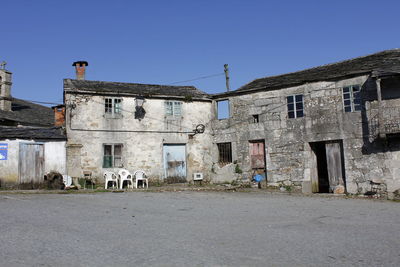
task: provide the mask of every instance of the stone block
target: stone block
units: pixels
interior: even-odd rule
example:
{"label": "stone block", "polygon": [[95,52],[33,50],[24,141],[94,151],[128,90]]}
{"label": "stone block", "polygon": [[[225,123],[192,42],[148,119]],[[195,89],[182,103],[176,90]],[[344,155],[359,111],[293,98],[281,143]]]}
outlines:
{"label": "stone block", "polygon": [[344,194],[345,192],[345,187],[343,185],[339,185],[335,187],[334,190],[334,194]]}
{"label": "stone block", "polygon": [[312,190],[311,181],[303,181],[302,184],[302,193],[305,194],[312,194]]}

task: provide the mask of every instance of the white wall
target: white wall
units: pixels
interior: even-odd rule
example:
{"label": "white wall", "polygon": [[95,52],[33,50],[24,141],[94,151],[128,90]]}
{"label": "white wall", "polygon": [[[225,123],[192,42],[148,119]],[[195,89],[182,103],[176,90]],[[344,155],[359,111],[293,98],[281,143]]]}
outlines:
{"label": "white wall", "polygon": [[64,142],[46,142],[45,145],[45,173],[49,172],[54,171],[58,172],[62,174],[66,174],[66,142],[62,141]]}
{"label": "white wall", "polygon": [[3,143],[8,144],[8,153],[7,160],[0,160],[0,174],[1,186],[4,187],[5,185],[14,184],[18,182],[18,170],[19,150],[19,146],[20,140],[1,140],[0,143]]}
{"label": "white wall", "polygon": [[[7,160],[0,160],[0,178],[2,187],[7,186],[11,186],[15,185],[19,183],[19,147],[20,143],[32,143],[36,141],[30,140],[1,140],[0,143],[8,144],[8,153]],[[44,172],[45,174],[53,170],[60,172],[62,174],[66,174],[66,151],[65,147],[66,141],[60,142],[44,142],[45,155]]]}
{"label": "white wall", "polygon": [[[76,109],[67,108],[67,127],[68,145],[82,145],[80,153],[80,166],[73,165],[67,170],[81,168],[80,172],[85,171],[92,171],[94,177],[102,177],[104,170],[118,171],[118,169],[106,169],[102,168],[103,158],[103,144],[123,144],[122,160],[125,168],[131,171],[141,169],[145,171],[151,179],[164,179],[163,152],[163,144],[186,144],[187,158],[187,178],[191,181],[193,172],[209,173],[211,169],[211,157],[209,151],[212,143],[210,122],[212,115],[211,102],[201,101],[186,102],[182,101],[182,116],[180,120],[172,122],[180,125],[168,130],[166,120],[172,119],[165,115],[164,105],[165,99],[147,99],[143,106],[146,112],[145,117],[140,121],[134,118],[135,104],[135,97],[122,97],[122,118],[107,118],[104,114],[104,96],[78,96],[66,94],[66,103],[75,103]],[[188,133],[174,133],[173,131],[191,132],[197,124],[204,124],[206,128],[205,133],[196,135],[193,139],[188,139]],[[130,131],[145,131],[143,132],[128,132]],[[70,164],[73,159],[68,159]]]}

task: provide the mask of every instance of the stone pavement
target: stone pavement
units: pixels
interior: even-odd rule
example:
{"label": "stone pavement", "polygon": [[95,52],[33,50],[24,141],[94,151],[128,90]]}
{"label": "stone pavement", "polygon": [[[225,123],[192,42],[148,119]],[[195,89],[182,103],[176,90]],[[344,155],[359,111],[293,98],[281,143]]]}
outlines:
{"label": "stone pavement", "polygon": [[267,193],[217,192],[143,192],[68,194],[0,194],[0,215],[1,235],[0,250],[1,266],[334,266],[400,266],[400,202],[324,197],[308,197]]}

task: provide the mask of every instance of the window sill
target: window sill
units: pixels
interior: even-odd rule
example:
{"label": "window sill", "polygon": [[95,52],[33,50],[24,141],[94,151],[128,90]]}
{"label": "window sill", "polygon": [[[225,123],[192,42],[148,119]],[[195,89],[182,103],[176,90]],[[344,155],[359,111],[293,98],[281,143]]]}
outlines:
{"label": "window sill", "polygon": [[121,114],[118,115],[114,114],[105,114],[103,117],[107,119],[122,119],[123,117],[123,115]]}

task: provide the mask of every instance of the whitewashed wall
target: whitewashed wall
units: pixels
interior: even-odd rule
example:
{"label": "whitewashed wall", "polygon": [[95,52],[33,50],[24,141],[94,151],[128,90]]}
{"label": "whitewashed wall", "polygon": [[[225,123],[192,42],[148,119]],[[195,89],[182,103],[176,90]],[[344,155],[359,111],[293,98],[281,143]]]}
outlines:
{"label": "whitewashed wall", "polygon": [[[77,96],[66,94],[66,103],[75,103],[76,109],[67,109],[67,133],[69,146],[81,145],[79,163],[76,162],[76,156],[69,158],[69,172],[80,168],[80,173],[85,170],[92,171],[93,175],[100,178],[105,170],[119,171],[117,169],[106,169],[102,168],[103,160],[103,144],[123,143],[123,158],[124,168],[133,171],[139,169],[144,170],[151,179],[163,179],[164,174],[163,157],[163,144],[185,144],[187,153],[187,180],[191,179],[194,172],[202,172],[208,174],[211,169],[211,157],[209,152],[212,142],[210,121],[212,117],[211,102],[201,101],[186,102],[182,101],[182,117],[180,121],[180,125],[171,130],[167,128],[166,123],[168,119],[165,115],[164,99],[147,99],[143,106],[146,112],[145,117],[140,121],[134,118],[135,104],[135,97],[122,97],[122,118],[105,118],[104,113],[104,96]],[[204,124],[206,128],[205,133],[197,135],[190,140],[187,133],[165,133],[165,131],[192,131],[197,124]],[[122,132],[124,131],[145,131],[143,132]],[[149,131],[161,131],[159,132],[147,132]]]}
{"label": "whitewashed wall", "polygon": [[[33,143],[36,141],[30,140],[1,140],[0,143],[8,144],[8,155],[7,160],[0,160],[0,178],[2,187],[9,186],[13,186],[19,184],[19,147],[20,143]],[[47,173],[54,170],[59,172],[62,174],[66,174],[66,151],[65,147],[66,143],[65,141],[57,142],[45,142],[44,145],[45,152],[44,173]]]}
{"label": "whitewashed wall", "polygon": [[66,142],[46,142],[44,147],[45,151],[45,173],[49,172],[54,171],[58,172],[62,174],[66,174]]}
{"label": "whitewashed wall", "polygon": [[18,182],[18,173],[19,151],[19,146],[20,140],[1,140],[0,143],[3,143],[8,144],[8,153],[7,160],[0,160],[0,181],[2,187],[15,184]]}

